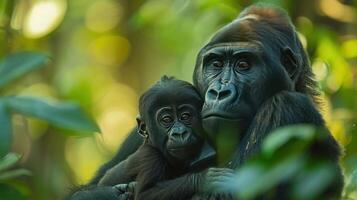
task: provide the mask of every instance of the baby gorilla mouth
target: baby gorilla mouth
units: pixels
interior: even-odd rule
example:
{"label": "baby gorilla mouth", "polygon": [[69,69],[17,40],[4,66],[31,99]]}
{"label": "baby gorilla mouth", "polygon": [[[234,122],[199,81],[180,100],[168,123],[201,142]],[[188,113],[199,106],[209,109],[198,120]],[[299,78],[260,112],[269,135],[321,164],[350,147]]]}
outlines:
{"label": "baby gorilla mouth", "polygon": [[195,156],[199,151],[201,146],[199,143],[195,142],[196,143],[181,145],[180,146],[178,145],[173,147],[169,147],[167,150],[169,154],[173,157],[174,157],[180,160],[187,160],[187,158],[191,158]]}

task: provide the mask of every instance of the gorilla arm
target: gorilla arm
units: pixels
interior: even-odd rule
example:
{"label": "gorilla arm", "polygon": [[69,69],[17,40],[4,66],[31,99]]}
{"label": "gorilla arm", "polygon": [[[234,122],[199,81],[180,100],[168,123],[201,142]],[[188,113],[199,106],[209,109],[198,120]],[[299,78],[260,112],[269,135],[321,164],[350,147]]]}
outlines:
{"label": "gorilla arm", "polygon": [[138,157],[140,154],[140,147],[137,151],[132,154],[125,160],[119,163],[110,169],[106,171],[104,175],[99,179],[97,184],[86,185],[78,188],[70,197],[69,199],[74,200],[87,200],[104,199],[102,198],[111,199],[126,199],[122,197],[128,191],[124,191],[119,187],[113,186],[120,183],[127,184],[132,181],[135,181],[136,176],[138,172],[137,163],[139,161]]}
{"label": "gorilla arm", "polygon": [[143,138],[138,134],[137,133],[137,127],[135,127],[128,135],[128,136],[124,141],[113,158],[109,161],[100,167],[96,174],[92,179],[87,185],[97,185],[99,181],[100,181],[107,171],[119,163],[123,161],[129,157],[127,156],[129,156],[138,150],[143,143]]}
{"label": "gorilla arm", "polygon": [[[226,179],[231,177],[234,175],[234,171],[232,169],[224,168],[210,168],[198,173],[186,174],[178,178],[173,179],[160,182],[157,183],[151,187],[147,188],[144,190],[139,191],[135,199],[142,200],[166,200],[168,199],[173,200],[177,200],[190,199],[193,195],[201,193],[214,188],[205,188],[208,187],[215,187],[225,182]],[[210,186],[205,184],[210,183]]]}
{"label": "gorilla arm", "polygon": [[125,160],[119,163],[107,171],[102,178],[98,181],[98,186],[112,186],[117,184],[128,183],[134,181],[139,172],[140,159],[142,154],[143,149],[142,145],[136,152],[132,154]]}

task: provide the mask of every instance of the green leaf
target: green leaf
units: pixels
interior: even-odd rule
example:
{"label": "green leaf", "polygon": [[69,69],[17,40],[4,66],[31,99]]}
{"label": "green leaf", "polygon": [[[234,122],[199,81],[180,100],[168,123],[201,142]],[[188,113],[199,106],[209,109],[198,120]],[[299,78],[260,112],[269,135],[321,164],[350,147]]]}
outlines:
{"label": "green leaf", "polygon": [[2,184],[0,184],[0,195],[1,199],[12,200],[24,200],[26,199],[24,195],[19,192],[19,191],[12,187],[8,185]]}
{"label": "green leaf", "polygon": [[18,96],[16,97],[7,97],[8,104],[12,111],[20,113],[25,115],[42,119],[56,126],[61,128],[65,128],[78,131],[84,131],[86,135],[93,132],[100,132],[99,128],[95,122],[82,110],[78,104],[70,103],[62,103],[45,101],[37,98],[31,97],[22,97]]}
{"label": "green leaf", "polygon": [[267,155],[271,155],[288,142],[293,139],[297,139],[305,141],[310,141],[314,138],[315,134],[315,129],[313,126],[309,125],[291,125],[293,126],[288,126],[276,129],[276,130],[269,135],[266,139],[263,144],[263,153]]}
{"label": "green leaf", "polygon": [[8,56],[4,59],[0,61],[0,87],[4,87],[7,84],[15,79],[20,77],[31,71],[32,71],[41,67],[48,61],[48,57],[45,55],[40,53],[34,52],[22,52],[14,54]]}
{"label": "green leaf", "polygon": [[0,158],[4,156],[9,152],[11,144],[11,130],[12,132],[11,123],[11,116],[8,110],[7,109],[6,104],[4,101],[0,100]]}
{"label": "green leaf", "polygon": [[331,164],[322,162],[315,163],[314,164],[312,160],[313,165],[311,169],[307,168],[298,176],[296,181],[293,187],[292,194],[294,198],[292,199],[319,199],[316,197],[320,196],[335,178],[336,175],[339,176],[339,174],[337,175]]}
{"label": "green leaf", "polygon": [[305,164],[304,160],[299,155],[293,155],[289,157],[279,158],[276,162],[272,163],[265,162],[259,159],[249,161],[244,165],[237,171],[236,178],[227,183],[224,187],[228,188],[240,198],[237,199],[252,199],[257,196],[273,188],[277,185],[285,180],[291,179]]}
{"label": "green leaf", "polygon": [[28,170],[24,169],[14,169],[16,170],[7,171],[0,174],[0,181],[4,181],[10,179],[16,178],[22,176],[29,176],[33,174]]}
{"label": "green leaf", "polygon": [[357,169],[356,169],[349,175],[347,175],[347,180],[345,188],[347,194],[354,192],[352,191],[357,191]]}
{"label": "green leaf", "polygon": [[5,157],[0,160],[0,172],[5,170],[15,165],[21,158],[21,156],[15,153],[10,153],[5,156]]}

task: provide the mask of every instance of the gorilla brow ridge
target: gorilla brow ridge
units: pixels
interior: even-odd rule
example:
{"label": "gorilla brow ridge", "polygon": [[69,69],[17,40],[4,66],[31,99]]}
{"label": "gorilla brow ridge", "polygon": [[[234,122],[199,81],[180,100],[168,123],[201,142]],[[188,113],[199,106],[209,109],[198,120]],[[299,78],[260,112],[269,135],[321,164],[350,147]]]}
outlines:
{"label": "gorilla brow ridge", "polygon": [[[276,6],[264,3],[258,3],[247,8],[237,17],[240,18],[245,16],[254,14],[255,15],[261,16],[261,21],[267,23],[274,29],[278,31],[280,37],[277,37],[279,43],[286,41],[292,41],[293,44],[298,52],[299,57],[297,57],[301,71],[300,73],[302,74],[299,78],[296,83],[296,90],[309,95],[317,106],[321,105],[320,93],[317,88],[317,82],[312,72],[309,59],[296,33],[295,27],[292,23],[286,11]],[[290,34],[294,37],[289,37]]]}
{"label": "gorilla brow ridge", "polygon": [[[148,108],[150,108],[152,104],[156,99],[156,98],[160,92],[160,91],[167,90],[172,94],[176,93],[180,94],[180,91],[185,90],[191,90],[192,92],[192,96],[196,96],[198,100],[199,99],[202,99],[201,98],[198,92],[195,87],[191,84],[185,81],[176,79],[175,77],[171,76],[163,75],[160,80],[155,83],[152,87],[142,94],[139,100],[139,112],[142,118],[143,117],[144,117],[146,113]],[[174,90],[172,89],[175,88]]]}

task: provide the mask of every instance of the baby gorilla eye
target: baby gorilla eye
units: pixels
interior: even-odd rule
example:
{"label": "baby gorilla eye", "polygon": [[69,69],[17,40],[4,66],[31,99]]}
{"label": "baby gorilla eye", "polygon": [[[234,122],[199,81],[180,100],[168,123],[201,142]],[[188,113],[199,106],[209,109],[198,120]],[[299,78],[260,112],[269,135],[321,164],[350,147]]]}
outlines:
{"label": "baby gorilla eye", "polygon": [[180,118],[181,120],[186,121],[190,120],[191,118],[191,117],[190,113],[183,113]]}
{"label": "baby gorilla eye", "polygon": [[213,66],[218,68],[222,68],[224,65],[223,61],[217,60],[213,61],[212,64]]}
{"label": "baby gorilla eye", "polygon": [[250,63],[249,65],[248,61],[244,60],[240,60],[239,62],[238,60],[237,67],[239,70],[246,70],[250,68]]}
{"label": "baby gorilla eye", "polygon": [[163,116],[161,119],[162,122],[166,124],[172,123],[173,121],[173,119],[169,116]]}

